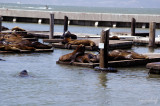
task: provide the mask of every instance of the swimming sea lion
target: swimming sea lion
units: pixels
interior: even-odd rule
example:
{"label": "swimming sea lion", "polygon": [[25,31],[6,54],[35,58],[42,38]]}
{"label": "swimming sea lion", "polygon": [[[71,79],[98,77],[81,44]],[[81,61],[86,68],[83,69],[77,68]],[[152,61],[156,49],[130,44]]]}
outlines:
{"label": "swimming sea lion", "polygon": [[24,70],[20,72],[19,75],[21,77],[28,77],[29,76],[27,71],[25,70]]}

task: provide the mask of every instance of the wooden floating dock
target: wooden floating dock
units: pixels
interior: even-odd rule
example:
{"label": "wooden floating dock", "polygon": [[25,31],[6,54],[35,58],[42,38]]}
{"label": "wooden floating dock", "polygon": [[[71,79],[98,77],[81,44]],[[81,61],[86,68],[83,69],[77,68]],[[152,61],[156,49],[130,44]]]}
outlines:
{"label": "wooden floating dock", "polygon": [[[110,50],[117,49],[128,49],[132,47],[133,43],[132,41],[128,41],[116,40],[110,40],[109,42],[109,46]],[[64,44],[58,43],[53,43],[52,46],[56,48],[66,49]],[[98,50],[98,46],[93,47],[93,48],[92,50],[91,46],[86,46],[86,48],[85,46],[86,50],[94,51]],[[91,40],[94,41],[96,44],[97,46],[99,43],[99,38],[95,38],[97,39],[92,40],[94,39]],[[76,45],[71,45],[71,48],[69,49],[74,49],[78,46]]]}
{"label": "wooden floating dock", "polygon": [[27,50],[13,51],[0,51],[0,54],[11,53],[36,53],[49,52],[53,52],[55,50],[51,49],[37,49],[33,51]]}
{"label": "wooden floating dock", "polygon": [[[145,45],[149,44],[149,38],[147,37],[142,37],[140,38],[134,39],[133,41],[134,43],[139,44]],[[160,44],[160,38],[158,37],[156,38],[155,39],[155,45],[159,46]]]}
{"label": "wooden floating dock", "polygon": [[153,63],[148,63],[146,66],[146,68],[150,69],[149,70],[149,74],[160,74],[160,62],[151,62]]}
{"label": "wooden floating dock", "polygon": [[[113,61],[109,61],[108,64],[109,67],[115,67],[113,68],[120,67],[125,67],[136,66],[140,66],[148,64],[146,63],[156,62],[160,61],[160,53],[148,53],[143,55],[146,55],[150,58],[146,59],[141,59],[127,60]],[[59,64],[68,65],[79,66],[93,68],[100,65],[98,64],[100,63],[86,63],[74,62],[71,64],[68,62],[64,62],[58,61],[55,63]]]}

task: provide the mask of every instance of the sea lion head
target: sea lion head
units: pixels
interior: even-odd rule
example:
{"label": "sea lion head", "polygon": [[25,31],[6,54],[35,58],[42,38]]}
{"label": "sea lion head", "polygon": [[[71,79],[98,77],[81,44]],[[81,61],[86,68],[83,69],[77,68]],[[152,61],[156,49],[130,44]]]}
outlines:
{"label": "sea lion head", "polygon": [[81,44],[77,46],[76,51],[79,52],[85,52],[85,46],[82,44]]}
{"label": "sea lion head", "polygon": [[21,77],[28,77],[29,76],[27,71],[25,70],[24,70],[20,72],[19,75]]}

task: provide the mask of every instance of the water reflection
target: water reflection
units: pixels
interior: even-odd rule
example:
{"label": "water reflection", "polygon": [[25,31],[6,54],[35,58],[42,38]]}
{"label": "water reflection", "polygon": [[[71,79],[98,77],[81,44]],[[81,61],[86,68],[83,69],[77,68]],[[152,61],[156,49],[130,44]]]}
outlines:
{"label": "water reflection", "polygon": [[107,73],[105,72],[101,72],[98,77],[100,82],[99,82],[102,86],[106,88],[107,86],[107,81],[108,81],[107,77]]}
{"label": "water reflection", "polygon": [[160,75],[154,74],[148,74],[147,78],[156,78],[160,79]]}

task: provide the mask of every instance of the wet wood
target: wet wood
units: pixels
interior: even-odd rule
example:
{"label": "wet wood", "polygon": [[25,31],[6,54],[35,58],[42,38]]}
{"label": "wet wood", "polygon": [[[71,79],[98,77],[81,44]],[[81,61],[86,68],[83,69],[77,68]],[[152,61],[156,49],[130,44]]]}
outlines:
{"label": "wet wood", "polygon": [[132,18],[131,23],[131,35],[134,36],[135,36],[135,34],[136,22],[135,18]]}
{"label": "wet wood", "polygon": [[55,50],[51,49],[37,49],[33,51],[27,50],[13,51],[0,51],[0,54],[7,53],[35,53],[48,52],[53,52]]}
{"label": "wet wood", "polygon": [[100,44],[98,45],[102,44],[100,45],[104,47],[100,47],[99,45],[100,49],[100,63],[99,68],[108,68],[108,53],[109,49],[108,51],[109,47],[109,34],[110,30],[108,29],[104,29],[104,31],[103,29],[101,33]]}
{"label": "wet wood", "polygon": [[63,39],[43,39],[43,42],[52,43],[57,43],[62,42]]}
{"label": "wet wood", "polygon": [[50,34],[49,39],[53,39],[54,37],[54,14],[50,14]]}
{"label": "wet wood", "polygon": [[[150,44],[148,43],[150,42],[148,37],[141,37],[143,38],[138,38],[133,40],[133,43],[141,44],[144,45],[145,44],[146,45]],[[153,44],[159,46],[160,44],[160,39],[159,38],[155,38],[155,44]]]}
{"label": "wet wood", "polygon": [[65,33],[68,29],[68,17],[66,16],[64,16],[64,29],[63,33]]}
{"label": "wet wood", "polygon": [[153,68],[151,69],[156,69],[160,70],[160,62],[151,62],[153,63],[148,63],[146,66],[146,68],[150,69]]}
{"label": "wet wood", "polygon": [[149,45],[150,47],[154,47],[155,45],[155,35],[156,23],[154,22],[150,22],[150,27],[149,40]]}

